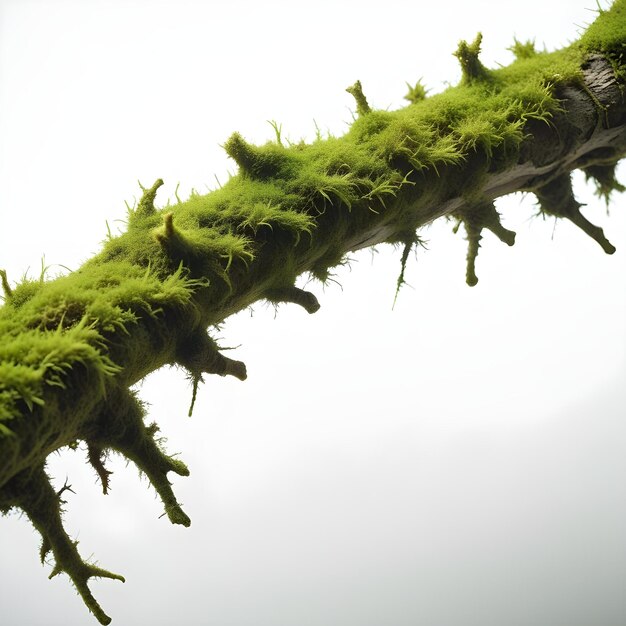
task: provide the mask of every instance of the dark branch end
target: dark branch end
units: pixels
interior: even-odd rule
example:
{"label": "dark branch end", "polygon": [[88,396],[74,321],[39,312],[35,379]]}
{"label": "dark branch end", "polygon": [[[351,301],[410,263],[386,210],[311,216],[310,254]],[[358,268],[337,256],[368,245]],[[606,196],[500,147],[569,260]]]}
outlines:
{"label": "dark branch end", "polygon": [[265,294],[265,298],[269,301],[277,304],[282,302],[287,303],[293,303],[298,305],[305,309],[310,315],[316,312],[320,309],[320,305],[316,297],[313,293],[297,288],[294,285],[289,287],[275,288],[268,290]]}

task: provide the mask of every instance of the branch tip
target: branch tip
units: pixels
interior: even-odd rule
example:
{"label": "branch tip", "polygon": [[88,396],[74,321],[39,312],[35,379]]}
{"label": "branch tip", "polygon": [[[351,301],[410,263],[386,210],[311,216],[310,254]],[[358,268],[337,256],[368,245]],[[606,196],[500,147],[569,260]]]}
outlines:
{"label": "branch tip", "polygon": [[603,230],[589,221],[579,210],[583,205],[576,200],[572,187],[570,174],[561,174],[547,184],[534,191],[540,205],[540,209],[543,214],[553,215],[558,218],[566,218],[578,227],[601,247],[605,253],[610,255],[615,253],[616,249],[605,236]]}
{"label": "branch tip", "polygon": [[13,296],[13,292],[9,284],[6,271],[0,268],[0,279],[2,284],[2,288],[5,296],[5,299],[9,299]]}
{"label": "branch tip", "polygon": [[479,56],[482,40],[482,33],[479,32],[473,42],[469,44],[464,40],[460,42],[458,48],[453,54],[458,59],[461,66],[463,83],[471,83],[478,80],[486,80],[489,76],[489,72],[481,62]]}
{"label": "branch tip", "polygon": [[293,303],[298,305],[305,309],[310,314],[317,312],[321,307],[316,297],[313,293],[300,289],[294,286],[288,286],[290,287],[275,288],[268,290],[265,294],[265,298],[269,301],[277,304],[282,302],[287,303]]}
{"label": "branch tip", "polygon": [[173,212],[169,212],[164,215],[164,224],[165,236],[170,239],[174,233],[173,218]]}
{"label": "branch tip", "polygon": [[466,283],[470,286],[475,286],[478,282],[475,268],[475,264],[478,254],[482,237],[482,232],[485,228],[490,231],[504,243],[510,246],[514,246],[516,233],[505,228],[501,222],[500,215],[497,211],[494,202],[490,200],[466,207],[454,214],[458,221],[454,229],[455,234],[462,222],[466,230],[468,245],[466,276]]}
{"label": "branch tip", "polygon": [[137,467],[148,479],[162,500],[166,514],[172,523],[189,526],[191,522],[178,503],[167,476],[170,471],[182,476],[189,476],[189,470],[183,462],[168,455],[162,450],[156,437],[158,429],[155,424],[146,426],[143,421],[145,410],[134,394],[129,392],[118,398],[116,405],[117,410],[122,410],[121,415],[109,418],[121,426],[117,429],[113,429],[114,434],[95,442],[98,447],[106,447],[121,453]]}
{"label": "branch tip", "polygon": [[478,254],[482,237],[480,233],[482,229],[475,231],[468,231],[467,236],[468,246],[466,272],[466,282],[468,286],[473,287],[478,283],[478,278],[475,269],[475,264]]}
{"label": "branch tip", "polygon": [[42,466],[38,470],[30,474],[24,485],[23,494],[16,503],[26,514],[42,537],[40,556],[43,562],[47,554],[52,552],[55,560],[49,579],[63,572],[68,575],[89,611],[96,617],[100,624],[109,624],[112,620],[104,611],[89,589],[88,582],[90,578],[106,578],[125,582],[124,577],[86,562],[81,557],[77,548],[78,542],[71,540],[63,526],[61,515],[61,502],[59,493],[54,490]]}
{"label": "branch tip", "polygon": [[155,182],[150,188],[144,188],[139,181],[139,185],[143,192],[135,213],[140,216],[148,216],[154,214],[156,210],[154,204],[155,197],[158,189],[164,184],[163,180],[159,178]]}
{"label": "branch tip", "polygon": [[173,218],[174,216],[172,212],[168,212],[163,215],[163,225],[159,228],[153,231],[154,236],[164,249],[166,253],[177,257],[180,256],[179,249],[184,246],[184,241],[176,231],[173,222]]}
{"label": "branch tip", "polygon": [[510,247],[514,245],[516,237],[516,232],[510,230],[505,228],[499,221],[497,224],[485,225],[485,227],[489,230],[501,241]]}
{"label": "branch tip", "polygon": [[176,363],[188,371],[194,384],[194,392],[192,400],[194,403],[197,390],[197,384],[201,379],[203,373],[216,374],[222,376],[233,376],[242,381],[246,380],[247,376],[246,366],[242,361],[234,360],[224,356],[216,342],[206,332],[198,332],[189,337],[179,346],[176,356]]}
{"label": "branch tip", "polygon": [[220,375],[224,376],[229,375],[234,377],[241,381],[245,381],[247,378],[247,370],[246,366],[244,362],[230,359],[227,357],[222,357],[225,363],[225,367],[224,372]]}
{"label": "branch tip", "polygon": [[359,116],[363,116],[371,112],[371,109],[363,92],[361,83],[358,79],[354,84],[346,89],[347,92],[351,94],[354,98],[356,102],[357,108],[357,113]]}
{"label": "branch tip", "polygon": [[103,449],[96,445],[88,444],[88,461],[96,472],[101,482],[102,490],[104,495],[108,495],[109,485],[109,476],[113,474],[113,472],[106,469],[103,462],[103,457],[104,453]]}

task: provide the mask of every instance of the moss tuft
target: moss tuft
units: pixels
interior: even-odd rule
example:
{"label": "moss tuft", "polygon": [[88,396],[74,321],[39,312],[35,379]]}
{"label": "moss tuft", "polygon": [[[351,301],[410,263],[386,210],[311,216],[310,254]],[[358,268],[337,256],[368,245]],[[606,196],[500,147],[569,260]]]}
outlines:
{"label": "moss tuft", "polygon": [[465,41],[461,41],[454,55],[457,57],[460,63],[462,72],[462,84],[470,84],[476,81],[484,80],[488,80],[490,75],[488,70],[484,66],[479,59],[479,55],[482,41],[482,33],[478,33],[473,42],[469,44]]}
{"label": "moss tuft", "polygon": [[626,187],[617,180],[616,175],[616,170],[617,162],[591,165],[583,169],[586,176],[587,180],[594,180],[596,187],[596,195],[604,199],[608,207],[611,195],[615,192],[626,192]]}
{"label": "moss tuft", "polygon": [[524,42],[518,41],[515,37],[513,46],[508,48],[515,56],[517,60],[524,59],[528,59],[534,57],[537,53],[534,40],[528,40]]}
{"label": "moss tuft", "polygon": [[406,84],[408,89],[408,91],[404,98],[414,105],[426,99],[428,91],[422,84],[421,79],[413,85],[407,82]]}

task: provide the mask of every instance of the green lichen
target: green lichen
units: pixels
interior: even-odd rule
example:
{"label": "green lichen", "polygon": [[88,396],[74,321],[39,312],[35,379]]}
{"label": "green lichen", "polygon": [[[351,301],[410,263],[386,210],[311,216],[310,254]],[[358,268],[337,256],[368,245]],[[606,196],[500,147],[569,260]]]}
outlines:
{"label": "green lichen", "polygon": [[[128,388],[166,363],[185,369],[193,386],[192,408],[204,373],[247,377],[244,363],[227,358],[206,330],[260,299],[296,303],[312,314],[320,307],[314,296],[293,286],[304,271],[325,282],[349,251],[382,241],[403,246],[398,291],[404,282],[409,252],[421,242],[416,230],[441,215],[440,205],[456,201],[449,212],[465,227],[469,244],[467,282],[476,285],[475,261],[484,228],[511,246],[515,235],[502,226],[492,198],[484,195],[485,182],[523,163],[531,126],[549,129],[563,112],[560,94],[564,87],[583,87],[583,65],[590,54],[603,54],[612,62],[617,77],[624,76],[625,0],[617,0],[610,10],[602,12],[580,41],[552,54],[515,42],[516,61],[508,67],[488,70],[479,59],[481,35],[470,44],[462,42],[456,52],[464,76],[459,85],[427,98],[421,83],[409,89],[407,108],[396,111],[379,111],[368,102],[358,81],[348,90],[356,100],[357,118],[343,137],[283,145],[280,127],[274,121],[275,141],[256,147],[234,132],[223,146],[240,171],[218,190],[159,209],[154,205],[162,179],[145,189],[137,206],[129,210],[126,231],[116,237],[110,233],[100,252],[76,271],[54,280],[24,280],[13,286],[4,272],[0,272],[4,298],[0,318],[0,511],[23,509],[43,536],[42,555],[54,557],[53,574],[65,571],[100,623],[110,622],[86,586],[90,577],[122,578],[84,562],[62,526],[62,495],[53,491],[44,468],[49,453],[84,440],[90,461],[106,493],[111,486],[105,460],[110,452],[122,454],[150,479],[171,522],[188,526],[190,522],[174,496],[167,474],[188,475],[186,465],[163,452],[155,425],[145,425],[145,408]],[[532,184],[544,213],[572,220],[611,254],[614,249],[600,230],[583,218],[569,186],[569,172],[555,166]],[[623,189],[615,179],[614,166],[622,152],[583,164],[604,195]]]}

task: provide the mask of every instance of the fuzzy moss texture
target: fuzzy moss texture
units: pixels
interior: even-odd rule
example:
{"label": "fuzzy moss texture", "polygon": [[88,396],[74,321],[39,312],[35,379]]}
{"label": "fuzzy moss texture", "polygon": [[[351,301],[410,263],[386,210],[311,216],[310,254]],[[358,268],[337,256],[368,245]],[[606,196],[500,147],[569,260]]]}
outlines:
{"label": "fuzzy moss texture", "polygon": [[[349,251],[384,242],[403,245],[402,271],[411,247],[419,243],[418,228],[445,214],[465,227],[468,243],[467,283],[476,284],[475,260],[484,227],[512,246],[515,234],[503,227],[493,202],[498,195],[521,189],[536,192],[543,213],[571,219],[611,254],[614,249],[601,232],[580,214],[568,180],[571,169],[583,167],[605,197],[622,188],[613,176],[616,163],[626,152],[623,124],[588,88],[583,71],[590,58],[602,59],[621,95],[626,74],[626,0],[616,0],[609,10],[602,11],[579,41],[554,53],[536,51],[532,43],[515,42],[512,49],[518,59],[508,67],[490,71],[479,60],[481,36],[455,51],[464,73],[460,85],[428,98],[421,84],[410,87],[407,107],[397,111],[372,110],[359,82],[348,89],[356,101],[357,118],[343,138],[319,138],[311,144],[284,145],[277,127],[275,141],[256,147],[235,132],[223,146],[240,169],[221,189],[159,210],[154,205],[159,179],[129,212],[126,233],[108,239],[101,252],[75,272],[48,282],[43,277],[11,286],[4,272],[0,273],[5,296],[0,319],[0,511],[22,510],[42,535],[41,559],[53,556],[52,575],[66,573],[100,624],[111,622],[88,588],[89,577],[123,578],[84,561],[62,525],[62,493],[54,491],[45,472],[46,457],[55,450],[85,442],[89,460],[107,493],[109,485],[106,456],[114,451],[133,461],[155,486],[171,522],[188,526],[190,521],[177,502],[166,474],[188,475],[186,464],[167,455],[156,435],[157,425],[145,423],[145,409],[129,387],[167,363],[185,368],[193,382],[193,398],[205,373],[246,377],[245,364],[226,358],[206,330],[260,299],[297,303],[313,314],[319,306],[314,296],[295,287],[294,280],[305,271],[324,282]],[[593,127],[607,132],[612,145],[582,150],[583,140],[572,141],[558,156],[541,159],[533,149],[542,128],[548,131],[571,114],[563,104],[572,89],[593,101]],[[525,171],[518,181],[507,179],[507,173]]]}

